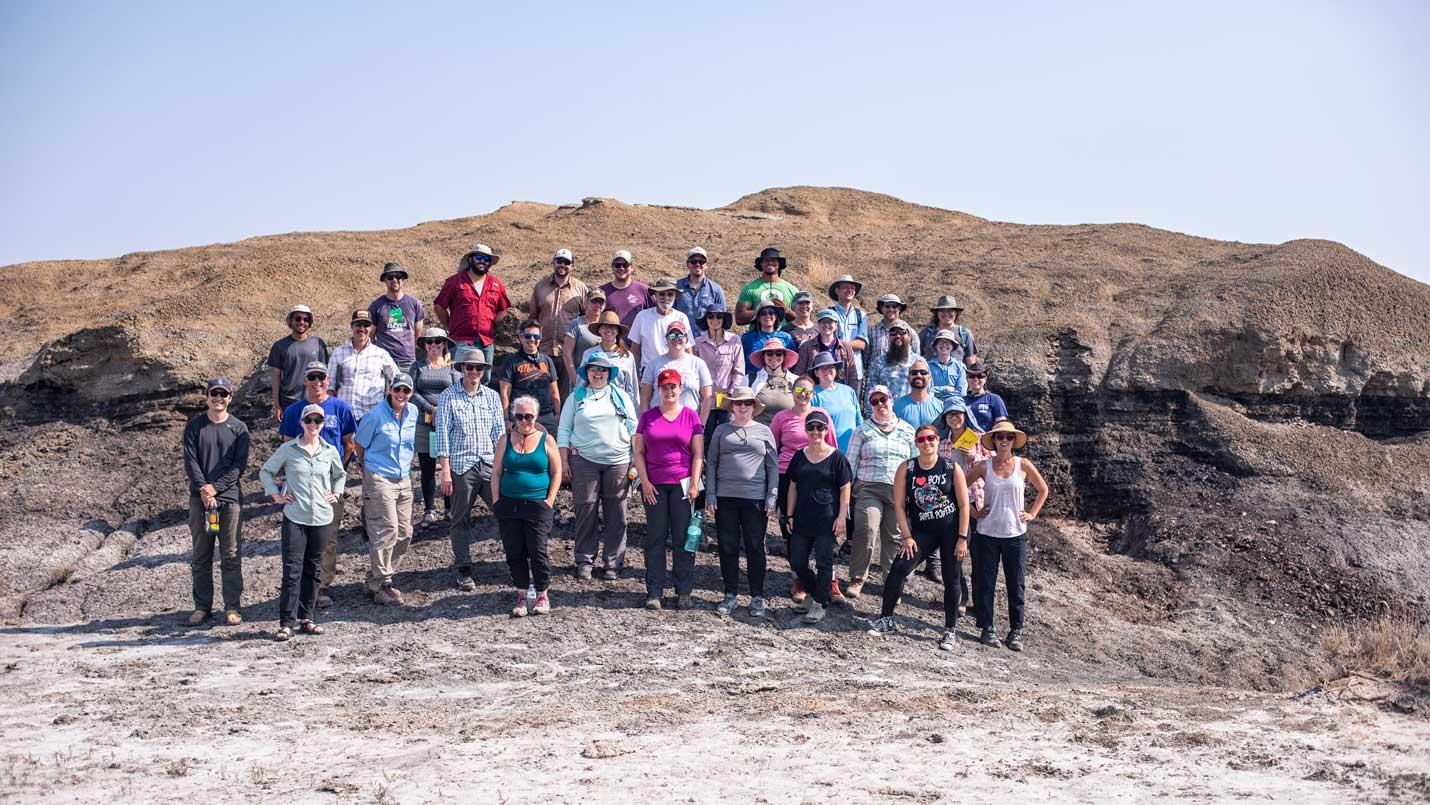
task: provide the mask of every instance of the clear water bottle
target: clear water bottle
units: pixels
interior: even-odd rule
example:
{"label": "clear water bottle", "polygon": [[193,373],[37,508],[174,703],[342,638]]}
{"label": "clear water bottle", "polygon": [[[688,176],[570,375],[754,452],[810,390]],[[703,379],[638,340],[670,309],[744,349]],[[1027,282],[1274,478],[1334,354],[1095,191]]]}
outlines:
{"label": "clear water bottle", "polygon": [[529,584],[527,595],[527,599],[529,603],[534,603],[537,597],[537,593],[534,587],[534,584]]}

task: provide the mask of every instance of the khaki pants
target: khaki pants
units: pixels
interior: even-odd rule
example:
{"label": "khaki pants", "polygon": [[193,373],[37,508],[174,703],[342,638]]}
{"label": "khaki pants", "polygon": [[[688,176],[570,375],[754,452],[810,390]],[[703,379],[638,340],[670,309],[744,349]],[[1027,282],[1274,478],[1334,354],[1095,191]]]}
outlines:
{"label": "khaki pants", "polygon": [[390,583],[411,543],[413,495],[410,475],[394,480],[370,471],[363,476],[363,499],[369,537],[369,571],[366,585],[371,593]]}
{"label": "khaki pants", "polygon": [[876,542],[880,547],[880,566],[886,577],[902,541],[902,536],[893,507],[893,484],[858,481],[854,484],[855,512],[855,530],[849,571],[851,580],[866,578],[873,559],[873,553]]}

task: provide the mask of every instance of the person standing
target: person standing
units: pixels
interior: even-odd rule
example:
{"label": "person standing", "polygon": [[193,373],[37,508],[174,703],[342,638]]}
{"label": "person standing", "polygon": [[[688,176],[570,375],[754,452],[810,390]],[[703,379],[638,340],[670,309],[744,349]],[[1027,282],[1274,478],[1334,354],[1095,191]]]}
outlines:
{"label": "person standing", "polygon": [[665,369],[656,378],[659,397],[658,405],[647,410],[640,417],[632,443],[634,464],[638,475],[647,521],[646,537],[643,546],[646,564],[646,609],[659,610],[667,579],[666,550],[668,543],[672,551],[671,562],[678,609],[691,609],[695,558],[695,553],[685,550],[686,535],[692,516],[692,505],[698,494],[702,475],[704,431],[697,413],[680,402],[683,380],[677,370]]}
{"label": "person standing", "polygon": [[425,310],[420,300],[404,292],[403,287],[408,277],[407,271],[398,263],[387,262],[380,275],[380,280],[385,286],[385,293],[369,304],[368,313],[374,325],[373,342],[389,353],[398,366],[409,366],[416,358],[416,346],[424,331]]}
{"label": "person standing", "polygon": [[[907,306],[896,294],[885,294],[878,299],[877,310],[881,315],[881,319],[868,327],[869,336],[866,354],[870,363],[876,357],[887,352],[889,347],[889,327],[899,320]],[[910,333],[910,348],[916,353],[920,353],[920,342],[918,336]]]}
{"label": "person standing", "polygon": [[459,262],[457,272],[446,280],[434,301],[434,310],[439,322],[455,342],[475,346],[482,350],[488,367],[492,362],[496,323],[511,306],[506,287],[502,281],[490,272],[500,259],[486,244],[475,244]]}
{"label": "person standing", "polygon": [[688,337],[693,338],[692,324],[687,316],[673,307],[677,292],[675,283],[667,278],[659,278],[650,290],[653,306],[638,312],[630,325],[630,346],[636,357],[636,365],[642,372],[667,351],[666,336],[671,325],[677,322],[683,324]]}
{"label": "person standing", "polygon": [[552,434],[535,428],[540,405],[533,397],[521,396],[511,403],[512,430],[498,439],[495,450],[495,461],[489,493],[496,501],[494,508],[516,596],[511,615],[519,618],[528,615],[528,588],[534,588],[537,596],[530,610],[540,615],[550,612],[550,564],[548,543],[554,517],[554,503],[562,480],[561,459]]}
{"label": "person standing", "polygon": [[648,364],[641,379],[640,390],[640,408],[642,412],[650,407],[656,379],[663,370],[672,369],[678,372],[683,379],[681,400],[683,404],[696,410],[703,422],[709,416],[713,397],[713,379],[705,362],[688,351],[690,342],[687,327],[683,322],[675,321],[670,324],[664,334],[669,348],[666,353]]}
{"label": "person standing", "polygon": [[[611,378],[611,383],[622,390],[631,401],[640,401],[640,375],[636,368],[635,354],[626,346],[627,328],[621,323],[619,315],[615,311],[605,310],[596,328],[600,341],[596,346],[589,348],[582,353],[577,368],[592,356],[600,352],[619,371]],[[585,384],[579,370],[576,377],[576,386]]]}
{"label": "person standing", "polygon": [[787,262],[776,248],[770,247],[764,249],[755,261],[755,266],[760,276],[742,287],[737,299],[735,310],[736,324],[747,325],[754,321],[758,309],[763,305],[772,304],[778,307],[782,314],[787,311],[799,289],[781,278]]}
{"label": "person standing", "polygon": [[949,652],[957,647],[956,626],[960,612],[961,560],[968,555],[969,507],[966,483],[962,469],[957,463],[950,463],[938,455],[939,436],[935,424],[924,424],[914,434],[918,455],[900,464],[894,479],[894,514],[904,535],[896,558],[886,575],[880,617],[872,622],[869,633],[879,637],[897,630],[893,616],[906,581],[914,568],[937,550],[942,554],[947,584],[943,588],[944,632],[938,648]]}
{"label": "person standing", "polygon": [[600,287],[606,297],[606,309],[615,312],[619,317],[621,323],[629,332],[638,313],[654,304],[649,286],[632,278],[635,268],[632,254],[624,249],[614,253],[611,263],[613,279]]}
{"label": "person standing", "polygon": [[[868,346],[868,316],[858,304],[857,298],[863,285],[847,273],[836,278],[826,291],[833,304],[830,309],[839,317],[839,339],[848,345],[854,356],[853,365],[857,379],[862,383],[867,374],[867,366],[871,362],[864,357]],[[858,392],[863,387],[856,384],[855,388]]]}
{"label": "person standing", "polygon": [[602,341],[597,329],[605,309],[605,293],[598,287],[587,290],[582,316],[572,319],[568,325],[562,340],[562,356],[565,369],[563,384],[560,389],[563,401],[569,397],[570,391],[576,384],[576,371],[587,350],[599,345]]}
{"label": "person standing", "polygon": [[694,247],[688,253],[686,263],[688,275],[676,281],[678,294],[674,302],[675,308],[685,314],[691,323],[703,334],[706,328],[706,320],[708,311],[716,307],[723,311],[727,309],[725,293],[720,285],[706,276],[707,254],[702,247]]}
{"label": "person standing", "polygon": [[820,311],[816,319],[817,334],[800,345],[798,349],[798,360],[794,369],[797,374],[814,374],[814,364],[819,354],[829,354],[840,368],[839,381],[854,391],[858,386],[858,376],[853,367],[854,354],[850,346],[839,338],[839,315],[831,309],[827,308]]}
{"label": "person standing", "polygon": [[[588,354],[579,370],[582,382],[562,409],[557,438],[562,470],[570,484],[576,513],[574,553],[578,580],[591,580],[598,546],[603,548],[602,579],[609,581],[617,580],[624,561],[627,538],[626,502],[629,494],[631,441],[637,426],[638,414],[631,399],[614,384],[621,370],[601,352]],[[598,502],[603,518],[598,534],[597,515]]]}
{"label": "person standing", "polygon": [[793,392],[795,377],[792,371],[799,355],[778,338],[771,337],[758,347],[753,362],[759,367],[753,378],[751,389],[762,406],[762,412],[758,420],[770,425],[774,416],[794,405]]}
{"label": "person standing", "polygon": [[998,419],[1007,418],[1008,412],[1003,399],[997,394],[987,390],[987,381],[990,373],[987,365],[980,361],[967,369],[967,393],[963,396],[969,410],[973,426],[981,432],[987,432]]}
{"label": "person standing", "polygon": [[[319,433],[324,442],[334,447],[345,463],[356,454],[354,438],[358,424],[350,406],[327,391],[328,374],[326,365],[314,361],[305,368],[305,398],[286,407],[278,433],[285,442],[301,436],[303,432],[302,411],[307,405],[317,405],[325,412]],[[334,505],[333,538],[326,540],[321,561],[320,586],[316,603],[320,609],[332,606],[330,591],[336,576],[337,537],[345,512],[345,502],[340,494]]]}
{"label": "person standing", "polygon": [[759,404],[749,387],[737,387],[726,397],[725,406],[732,418],[715,429],[706,467],[706,520],[715,519],[718,511],[717,530],[721,571],[725,594],[717,609],[718,614],[729,615],[736,609],[739,586],[739,557],[743,547],[751,598],[749,608],[751,617],[762,618],[767,614],[764,592],[766,569],[765,533],[768,514],[774,509],[778,486],[777,449],[770,428],[754,420],[760,412]]}
{"label": "person standing", "polygon": [[783,320],[784,308],[771,304],[763,304],[758,309],[754,323],[741,337],[746,359],[745,371],[747,384],[752,383],[754,377],[764,365],[755,363],[756,355],[770,339],[778,340],[784,348],[793,350],[796,343],[791,335],[780,330],[779,326]]}
{"label": "person standing", "polygon": [[[541,330],[540,353],[551,358],[553,367],[563,367],[564,341],[573,321],[580,321],[590,291],[585,283],[571,276],[575,258],[569,249],[561,248],[552,255],[552,274],[539,280],[533,288],[529,309],[532,318],[538,322]],[[566,372],[557,372],[560,396],[563,400],[569,393],[570,383]]]}
{"label": "person standing", "polygon": [[216,544],[220,552],[220,569],[226,624],[237,625],[242,622],[240,606],[243,589],[241,558],[241,478],[247,467],[250,444],[249,432],[244,422],[229,413],[234,387],[226,378],[219,377],[208,381],[205,393],[206,411],[190,420],[185,427],[182,440],[184,465],[189,487],[189,523],[192,540],[191,573],[194,608],[187,622],[193,627],[203,622],[213,609],[213,557]]}
{"label": "person standing", "polygon": [[916,429],[925,424],[936,423],[944,410],[945,404],[929,392],[930,378],[929,364],[921,357],[917,357],[911,364],[908,371],[908,393],[895,399],[893,409],[895,415]]}
{"label": "person standing", "polygon": [[838,448],[847,455],[850,439],[863,420],[860,406],[852,388],[835,380],[843,370],[843,364],[828,353],[821,353],[814,358],[809,374],[815,378],[817,383],[812,403],[828,412]]}
{"label": "person standing", "polygon": [[505,360],[498,374],[498,383],[503,411],[508,412],[512,395],[533,397],[540,405],[538,423],[546,431],[555,431],[562,398],[559,391],[557,366],[554,359],[537,351],[543,337],[541,324],[534,320],[527,320],[520,325],[520,349]]}
{"label": "person standing", "polygon": [[287,407],[304,397],[304,369],[308,364],[317,361],[326,365],[330,356],[327,345],[322,339],[311,333],[313,314],[308,306],[299,304],[289,308],[286,321],[290,334],[275,342],[270,349],[267,365],[271,370],[272,413],[276,422],[282,420],[284,411]]}
{"label": "person standing", "polygon": [[888,326],[889,344],[887,351],[872,360],[867,375],[869,386],[886,386],[894,397],[899,397],[909,392],[909,371],[913,364],[921,356],[909,346],[913,330],[902,320],[898,320]]}
{"label": "person standing", "polygon": [[[968,407],[962,398],[954,398],[948,402],[941,415],[939,423],[941,438],[938,454],[950,463],[958,463],[967,479],[973,468],[992,455],[981,443],[978,437],[982,434],[971,427]],[[967,484],[970,509],[975,512],[982,509],[984,481],[980,479]],[[968,587],[968,577],[963,575],[960,568],[959,583],[961,587],[960,602],[960,614],[971,605],[972,599]],[[941,583],[942,577],[932,557],[925,564],[925,573],[932,582]]]}
{"label": "person standing", "polygon": [[967,391],[966,372],[963,362],[955,356],[959,348],[956,334],[952,331],[944,330],[936,333],[934,349],[935,357],[928,362],[931,373],[931,389],[935,397],[944,402],[963,397]]}
{"label": "person standing", "polygon": [[[791,567],[796,576],[791,595],[797,612],[804,612],[803,622],[811,624],[818,623],[831,603],[845,601],[833,576],[835,542],[844,535],[850,510],[852,474],[848,461],[829,441],[829,417],[815,408],[803,418],[805,446],[792,453],[787,472],[782,475],[781,484],[788,483],[788,496],[780,512],[782,521],[792,522],[789,554]],[[812,552],[816,569],[812,572],[808,564]]]}
{"label": "person standing", "polygon": [[[334,507],[346,483],[344,463],[337,450],[319,435],[326,421],[323,406],[308,403],[300,410],[301,436],[284,442],[260,468],[259,476],[265,491],[272,501],[284,507],[281,530],[282,578],[278,602],[279,626],[274,639],[284,642],[291,637],[295,628],[312,635],[322,634],[325,629],[314,622],[319,590],[320,561],[328,543],[334,541],[336,524]],[[280,474],[284,480],[281,490],[276,479]]]}
{"label": "person standing", "polygon": [[957,335],[959,347],[955,352],[956,359],[964,361],[978,354],[977,343],[970,329],[959,323],[964,308],[958,305],[955,297],[949,293],[940,296],[930,310],[932,317],[931,322],[920,331],[919,337],[924,357],[934,358],[934,340],[940,330],[951,330]]}
{"label": "person standing", "polygon": [[813,314],[813,302],[812,295],[806,291],[800,291],[794,296],[788,320],[780,329],[789,334],[794,340],[796,349],[807,341],[815,337],[818,333]]}
{"label": "person standing", "polygon": [[371,342],[373,326],[368,310],[354,310],[351,317],[351,342],[340,345],[333,352],[328,365],[329,387],[332,393],[351,407],[354,415],[359,420],[372,408],[381,402],[388,382],[399,370],[391,355]]}
{"label": "person standing", "polygon": [[[790,478],[788,471],[790,461],[797,451],[805,447],[808,442],[805,425],[806,415],[818,411],[824,418],[822,433],[832,448],[837,444],[829,424],[828,413],[811,405],[815,386],[814,379],[806,375],[793,380],[790,406],[775,413],[768,423],[778,451],[778,468],[779,476],[776,501],[776,508],[781,535],[788,545],[791,537],[791,528],[787,515],[787,507]],[[796,604],[803,602],[807,591],[797,579],[792,582],[791,598]],[[842,596],[836,587],[832,590],[834,599],[842,603]],[[760,395],[756,391],[756,399],[761,400]]]}
{"label": "person standing", "polygon": [[[992,457],[975,466],[969,477],[970,482],[984,480],[984,506],[977,512],[978,526],[970,545],[973,574],[972,592],[981,643],[994,648],[999,645],[993,626],[994,620],[993,603],[998,571],[1001,562],[1007,591],[1009,628],[1004,644],[1012,651],[1023,651],[1025,573],[1027,550],[1027,524],[1036,519],[1048,497],[1049,487],[1031,461],[1014,455],[1013,451],[1025,447],[1028,436],[1007,420],[1001,420],[980,437],[983,447],[994,452]],[[1034,486],[1038,496],[1031,507],[1025,509],[1025,487],[1029,482]]]}
{"label": "person standing", "polygon": [[457,589],[469,592],[476,590],[472,576],[471,546],[475,540],[474,503],[479,498],[491,508],[490,483],[496,443],[504,431],[504,420],[500,397],[494,389],[481,385],[489,364],[482,349],[462,345],[453,360],[462,380],[439,395],[434,426],[433,454],[437,459],[440,489],[443,495],[451,497],[453,515],[449,532],[454,558]]}
{"label": "person standing", "polygon": [[408,404],[413,394],[414,382],[408,374],[400,373],[393,378],[384,401],[375,407],[360,421],[355,440],[364,471],[362,482],[363,502],[369,536],[369,571],[365,588],[376,604],[399,606],[403,604],[402,594],[394,585],[393,580],[410,545],[412,532],[412,508],[413,498],[410,471],[414,455],[418,413],[416,407]]}
{"label": "person standing", "polygon": [[[439,518],[435,507],[437,462],[432,450],[432,437],[438,399],[444,390],[461,381],[461,374],[452,366],[451,351],[457,346],[448,338],[444,328],[434,327],[425,331],[418,344],[423,356],[411,366],[410,374],[414,382],[413,394],[409,401],[418,408],[415,442],[415,449],[420,470],[420,482],[424,511],[420,526],[424,528],[435,525]],[[452,500],[444,496],[444,509],[450,516]]]}
{"label": "person standing", "polygon": [[695,341],[692,352],[706,364],[710,372],[713,392],[715,396],[714,404],[718,406],[730,389],[738,385],[743,385],[746,360],[741,338],[727,330],[734,319],[721,302],[712,305],[704,312],[703,332]]}
{"label": "person standing", "polygon": [[850,440],[847,455],[854,468],[855,526],[849,569],[850,580],[845,589],[845,597],[858,599],[870,569],[876,544],[879,549],[881,570],[886,578],[903,535],[893,511],[894,477],[900,464],[915,454],[913,428],[893,415],[889,390],[883,386],[873,386],[869,395],[871,418],[863,422]]}

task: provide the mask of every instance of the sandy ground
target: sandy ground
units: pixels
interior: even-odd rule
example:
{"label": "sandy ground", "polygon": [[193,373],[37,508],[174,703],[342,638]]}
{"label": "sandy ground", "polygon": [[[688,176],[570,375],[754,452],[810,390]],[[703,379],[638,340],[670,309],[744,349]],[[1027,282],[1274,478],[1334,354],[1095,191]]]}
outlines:
{"label": "sandy ground", "polygon": [[[106,603],[110,618],[61,625],[15,624],[0,629],[0,694],[9,705],[0,717],[0,799],[22,801],[444,802],[800,802],[1005,801],[1010,797],[1099,802],[1270,800],[1299,802],[1424,801],[1430,796],[1430,721],[1377,708],[1375,683],[1354,679],[1296,695],[1155,682],[1135,672],[1086,662],[1038,628],[1056,604],[1038,596],[1030,611],[1029,650],[1021,655],[977,645],[969,622],[958,652],[937,652],[937,587],[919,578],[908,588],[899,634],[881,639],[862,633],[873,599],[836,611],[817,628],[800,625],[783,597],[765,622],[713,613],[719,571],[713,554],[699,556],[697,612],[641,611],[641,551],[632,549],[626,574],[616,583],[555,580],[553,613],[513,621],[505,566],[495,542],[482,542],[477,593],[451,589],[448,545],[438,532],[416,543],[397,581],[410,600],[403,610],[378,608],[361,597],[362,543],[351,531],[344,537],[336,607],[324,614],[328,634],[277,644],[270,639],[277,586],[276,542],[271,515],[255,517],[245,547],[247,624],[183,628],[188,578],[186,529],[178,525],[146,535],[124,560],[85,583],[49,591]],[[787,590],[787,566],[773,559],[771,590]],[[559,537],[552,546],[558,568],[570,562],[570,540]]]}

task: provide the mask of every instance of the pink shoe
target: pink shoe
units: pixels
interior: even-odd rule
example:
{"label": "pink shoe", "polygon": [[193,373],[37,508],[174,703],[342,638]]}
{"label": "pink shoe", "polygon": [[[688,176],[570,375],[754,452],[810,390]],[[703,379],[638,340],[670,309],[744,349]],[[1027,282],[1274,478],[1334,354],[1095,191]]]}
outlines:
{"label": "pink shoe", "polygon": [[526,591],[518,591],[516,598],[515,603],[511,611],[511,616],[515,618],[521,618],[528,615]]}
{"label": "pink shoe", "polygon": [[534,604],[533,611],[538,614],[546,614],[550,612],[551,606],[547,590],[538,593]]}

